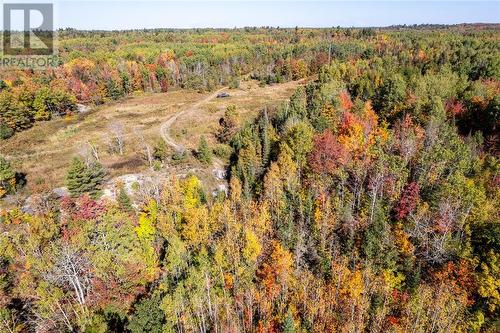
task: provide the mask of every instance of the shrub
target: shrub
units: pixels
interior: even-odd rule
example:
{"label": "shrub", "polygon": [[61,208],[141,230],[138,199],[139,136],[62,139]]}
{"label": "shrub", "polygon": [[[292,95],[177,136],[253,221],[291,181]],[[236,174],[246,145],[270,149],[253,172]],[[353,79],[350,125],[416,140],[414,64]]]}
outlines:
{"label": "shrub", "polygon": [[232,89],[236,89],[240,87],[240,81],[238,77],[232,77],[229,82],[229,88]]}
{"label": "shrub", "polygon": [[159,139],[154,147],[153,156],[156,160],[163,161],[164,161],[167,156],[168,150],[168,148],[164,140],[163,139]]}
{"label": "shrub", "polygon": [[0,139],[2,139],[4,140],[11,137],[14,133],[14,130],[5,124],[4,123],[0,123]]}
{"label": "shrub", "polygon": [[231,147],[225,144],[218,144],[213,150],[214,154],[218,157],[224,159],[228,159],[231,155],[232,151]]}
{"label": "shrub", "polygon": [[162,166],[162,162],[158,160],[155,160],[153,163],[153,170],[156,171],[160,171]]}
{"label": "shrub", "polygon": [[181,150],[183,151],[177,151],[172,154],[171,158],[174,163],[175,164],[179,163],[183,161],[187,158],[187,154],[186,150]]}

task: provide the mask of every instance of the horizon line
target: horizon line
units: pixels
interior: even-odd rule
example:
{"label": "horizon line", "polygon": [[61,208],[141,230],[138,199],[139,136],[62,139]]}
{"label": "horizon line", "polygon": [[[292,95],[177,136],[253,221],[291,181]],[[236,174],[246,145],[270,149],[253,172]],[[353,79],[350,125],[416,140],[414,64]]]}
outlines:
{"label": "horizon line", "polygon": [[[336,26],[324,26],[320,27],[302,26],[265,26],[246,26],[224,27],[211,27],[207,26],[191,27],[149,27],[118,29],[82,29],[70,27],[61,27],[54,30],[38,30],[34,29],[31,31],[40,31],[55,32],[63,30],[70,30],[82,32],[113,32],[118,31],[122,32],[148,30],[152,31],[167,30],[195,30],[199,29],[208,30],[231,30],[254,29],[306,29],[313,30],[336,29],[380,29],[403,28],[430,27],[440,27],[444,28],[448,27],[469,26],[500,26],[500,22],[464,22],[451,24],[441,23],[418,23],[398,24],[374,26],[344,26],[340,25]],[[9,32],[16,33],[26,32],[23,30],[9,30]],[[0,29],[0,33],[5,30]]]}

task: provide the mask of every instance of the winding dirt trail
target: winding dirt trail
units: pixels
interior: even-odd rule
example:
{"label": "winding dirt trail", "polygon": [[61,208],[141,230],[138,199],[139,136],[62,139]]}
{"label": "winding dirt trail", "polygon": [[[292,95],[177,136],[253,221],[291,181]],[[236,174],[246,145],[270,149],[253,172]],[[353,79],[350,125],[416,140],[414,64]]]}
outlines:
{"label": "winding dirt trail", "polygon": [[[185,109],[172,115],[160,125],[159,134],[166,143],[177,151],[182,151],[186,148],[174,141],[169,132],[172,125],[177,119],[178,117],[190,114],[200,109],[201,106],[215,98],[221,92],[228,88],[227,87],[223,87],[202,99],[196,102]],[[70,146],[68,147],[61,147],[56,149],[44,150],[40,150],[27,154],[11,155],[3,154],[2,156],[8,160],[19,160],[49,155],[63,151],[75,151],[75,146]],[[135,135],[134,133],[127,133],[122,136],[129,137]],[[86,143],[83,141],[78,143],[81,144]],[[221,164],[217,162],[213,164]]]}
{"label": "winding dirt trail", "polygon": [[185,148],[181,145],[175,142],[173,138],[170,135],[170,129],[172,125],[180,116],[184,116],[192,113],[199,110],[202,105],[217,97],[216,96],[228,87],[223,87],[195,103],[188,108],[182,111],[178,112],[171,116],[171,117],[161,124],[159,131],[162,138],[168,145],[172,147],[177,151],[183,151]]}

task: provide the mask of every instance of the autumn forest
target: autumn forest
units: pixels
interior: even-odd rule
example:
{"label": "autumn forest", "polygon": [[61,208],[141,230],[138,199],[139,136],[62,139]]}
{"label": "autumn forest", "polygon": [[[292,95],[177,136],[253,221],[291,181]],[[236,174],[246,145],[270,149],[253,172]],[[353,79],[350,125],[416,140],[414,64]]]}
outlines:
{"label": "autumn forest", "polygon": [[[421,26],[381,28],[269,28],[101,31],[61,30],[59,34],[59,65],[49,70],[0,70],[0,147],[33,130],[67,118],[77,123],[81,107],[96,108],[91,114],[105,116],[102,106],[117,105],[133,98],[193,92],[205,96],[224,87],[230,97],[218,96],[229,103],[245,83],[254,82],[256,89],[272,89],[293,81],[297,86],[286,100],[252,107],[244,121],[238,114],[242,107],[228,104],[212,131],[202,136],[193,151],[174,149],[160,139],[145,148],[141,167],[151,175],[150,182],[119,187],[113,199],[105,195],[104,183],[116,175],[102,158],[134,151],[126,135],[113,137],[114,141],[86,155],[69,155],[61,184],[67,191],[59,195],[0,148],[0,196],[5,203],[0,215],[0,332],[178,332],[290,332],[497,332],[500,328],[500,183],[499,166],[500,64],[500,29],[498,25]],[[213,164],[224,170],[221,180],[227,184],[215,193],[196,169],[211,170]],[[190,165],[191,172],[169,172],[168,166]]]}

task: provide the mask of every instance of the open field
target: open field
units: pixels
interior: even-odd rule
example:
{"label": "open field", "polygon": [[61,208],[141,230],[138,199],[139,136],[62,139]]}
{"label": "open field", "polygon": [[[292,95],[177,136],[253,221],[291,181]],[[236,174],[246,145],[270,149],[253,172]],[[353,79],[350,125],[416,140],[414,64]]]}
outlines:
{"label": "open field", "polygon": [[[27,174],[27,185],[24,190],[27,195],[36,186],[42,184],[50,188],[63,186],[65,174],[72,157],[79,154],[89,141],[99,148],[101,161],[108,171],[110,177],[139,172],[147,168],[145,161],[141,157],[140,148],[141,136],[152,145],[161,140],[161,134],[167,130],[172,139],[187,148],[195,148],[201,135],[206,135],[208,142],[214,142],[213,133],[217,127],[218,119],[222,116],[227,105],[235,104],[243,122],[255,115],[266,105],[274,105],[288,98],[300,83],[296,81],[278,85],[261,87],[254,81],[244,81],[239,89],[225,89],[232,96],[222,99],[217,99],[214,93],[204,94],[192,91],[177,90],[166,93],[147,93],[100,106],[88,113],[41,123],[26,131],[19,133],[4,142],[0,149],[0,153],[8,158],[16,169]],[[125,141],[125,150],[123,155],[107,153],[107,142],[111,136],[109,126],[121,125]],[[195,158],[188,158],[182,165],[176,167],[176,172],[201,169]]]}
{"label": "open field", "polygon": [[181,117],[172,125],[171,134],[177,142],[189,148],[195,148],[199,141],[200,136],[205,135],[209,143],[215,143],[215,138],[213,134],[217,131],[218,121],[224,114],[226,107],[232,104],[236,105],[240,123],[242,125],[246,122],[251,120],[259,111],[268,106],[277,105],[281,102],[286,100],[292,95],[295,90],[304,81],[293,81],[286,83],[277,85],[260,87],[255,81],[246,81],[241,84],[240,89],[232,90],[226,90],[232,95],[228,98],[218,99],[212,99],[203,104],[198,113],[192,112],[185,114]]}

